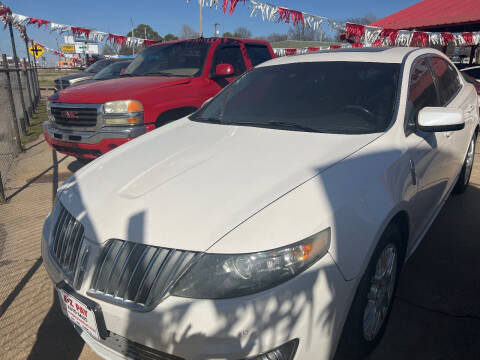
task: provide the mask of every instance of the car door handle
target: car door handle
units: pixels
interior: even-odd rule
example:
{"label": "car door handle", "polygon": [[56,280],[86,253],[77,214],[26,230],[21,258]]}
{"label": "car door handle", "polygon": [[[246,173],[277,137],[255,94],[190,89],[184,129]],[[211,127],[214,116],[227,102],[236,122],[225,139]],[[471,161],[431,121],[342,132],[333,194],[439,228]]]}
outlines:
{"label": "car door handle", "polygon": [[474,105],[470,105],[468,106],[466,111],[469,113],[471,113],[475,110],[475,106]]}
{"label": "car door handle", "polygon": [[446,132],[444,133],[446,138],[450,138],[451,136],[451,132]]}

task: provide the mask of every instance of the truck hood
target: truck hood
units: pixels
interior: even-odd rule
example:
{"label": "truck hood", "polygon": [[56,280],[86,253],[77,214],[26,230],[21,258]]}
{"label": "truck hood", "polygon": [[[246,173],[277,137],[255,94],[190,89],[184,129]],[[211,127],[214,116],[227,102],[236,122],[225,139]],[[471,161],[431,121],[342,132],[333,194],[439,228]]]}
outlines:
{"label": "truck hood", "polygon": [[68,88],[58,93],[58,97],[53,101],[68,103],[88,103],[101,104],[108,101],[130,99],[140,99],[145,96],[150,96],[155,89],[179,85],[189,83],[192,79],[183,77],[140,76],[136,77],[125,77],[97,82],[82,84],[74,87]]}
{"label": "truck hood", "polygon": [[228,232],[283,195],[346,157],[377,138],[380,134],[356,135],[347,135],[312,133],[240,126],[231,126],[193,122],[184,118],[140,137],[104,155],[79,171],[62,186],[61,202],[85,227],[85,235],[93,242],[102,243],[112,238],[121,239],[158,246],[196,251],[205,251]]}

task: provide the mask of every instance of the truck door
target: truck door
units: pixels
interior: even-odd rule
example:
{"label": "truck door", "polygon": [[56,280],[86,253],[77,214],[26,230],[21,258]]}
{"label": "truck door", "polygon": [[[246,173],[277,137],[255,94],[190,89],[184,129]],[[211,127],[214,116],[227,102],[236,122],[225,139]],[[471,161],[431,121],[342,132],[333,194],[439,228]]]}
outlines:
{"label": "truck door", "polygon": [[[212,92],[210,96],[213,96],[224,87],[232,81],[239,75],[246,71],[246,67],[242,52],[239,44],[219,44],[215,50],[210,71],[210,76],[212,83]],[[230,77],[217,79],[215,77],[215,69],[218,64],[231,64],[234,69],[234,75]]]}

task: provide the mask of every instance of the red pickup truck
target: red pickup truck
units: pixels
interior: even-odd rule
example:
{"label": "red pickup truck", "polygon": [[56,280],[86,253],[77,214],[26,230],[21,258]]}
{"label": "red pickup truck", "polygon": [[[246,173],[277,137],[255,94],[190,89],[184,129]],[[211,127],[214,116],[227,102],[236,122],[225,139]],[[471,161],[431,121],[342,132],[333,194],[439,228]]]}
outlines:
{"label": "red pickup truck", "polygon": [[65,89],[50,96],[47,108],[50,119],[44,123],[44,133],[46,141],[59,152],[77,157],[81,162],[93,159],[126,142],[156,128],[190,114],[197,109],[207,100],[212,97],[237,76],[258,64],[274,57],[273,50],[268,42],[259,40],[220,38],[202,38],[171,42],[151,46],[142,51],[127,68],[120,78],[96,83],[89,83]]}

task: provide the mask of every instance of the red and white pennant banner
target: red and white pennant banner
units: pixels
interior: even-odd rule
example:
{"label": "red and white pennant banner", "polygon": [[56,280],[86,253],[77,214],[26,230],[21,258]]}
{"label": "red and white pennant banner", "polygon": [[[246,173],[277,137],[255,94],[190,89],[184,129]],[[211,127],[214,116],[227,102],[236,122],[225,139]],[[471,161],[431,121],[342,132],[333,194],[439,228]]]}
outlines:
{"label": "red and white pennant banner", "polygon": [[104,32],[85,27],[80,27],[52,22],[48,20],[26,16],[21,14],[14,13],[6,6],[0,2],[0,20],[4,22],[5,26],[10,22],[20,33],[23,40],[28,40],[26,33],[26,26],[30,25],[34,25],[39,28],[43,27],[61,34],[64,33],[71,33],[76,36],[83,37],[99,42],[101,42],[106,39],[120,45],[135,46],[147,46],[155,44],[161,41],[159,41],[125,36]]}
{"label": "red and white pennant banner", "polygon": [[[297,26],[305,26],[317,30],[325,23],[335,30],[341,31],[345,33],[345,40],[357,47],[359,43],[366,47],[375,46],[409,46],[422,47],[439,45],[444,46],[452,43],[457,46],[480,45],[480,32],[448,33],[450,32],[426,32],[418,31],[386,29],[360,24],[356,24],[345,22],[282,7],[257,0],[240,0],[244,2],[248,1],[250,9],[250,17],[261,16],[263,21],[270,21],[284,23],[290,23]],[[198,1],[201,6],[215,7],[218,8],[220,1],[223,1],[223,9],[225,13],[228,9],[231,15],[234,11],[239,0],[200,0]]]}

